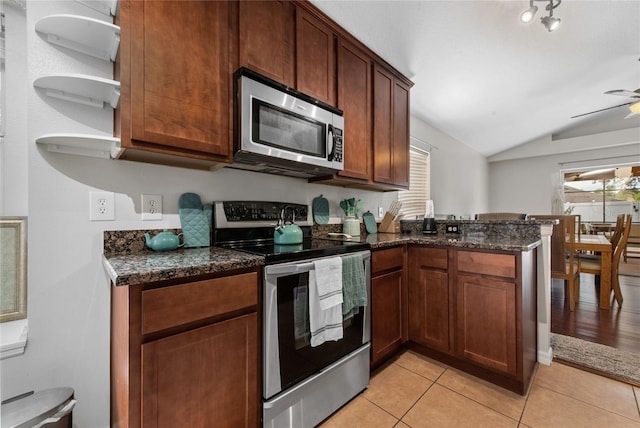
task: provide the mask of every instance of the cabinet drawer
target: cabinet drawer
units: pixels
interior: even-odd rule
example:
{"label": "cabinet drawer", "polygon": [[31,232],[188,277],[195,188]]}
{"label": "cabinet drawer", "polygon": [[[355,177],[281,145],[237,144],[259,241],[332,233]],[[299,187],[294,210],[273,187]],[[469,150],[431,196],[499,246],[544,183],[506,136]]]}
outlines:
{"label": "cabinet drawer", "polygon": [[404,265],[404,246],[401,246],[388,249],[372,251],[372,269],[373,275],[393,269],[402,269]]}
{"label": "cabinet drawer", "polygon": [[516,278],[516,256],[511,254],[502,254],[468,251],[458,251],[457,256],[457,271],[498,276],[508,278]]}
{"label": "cabinet drawer", "polygon": [[142,296],[142,333],[146,334],[181,325],[191,322],[257,305],[257,273],[253,272],[245,274],[231,276],[183,284],[143,291]]}
{"label": "cabinet drawer", "polygon": [[412,250],[415,257],[414,259],[418,266],[447,270],[448,268],[448,250],[445,248],[421,247],[414,247]]}

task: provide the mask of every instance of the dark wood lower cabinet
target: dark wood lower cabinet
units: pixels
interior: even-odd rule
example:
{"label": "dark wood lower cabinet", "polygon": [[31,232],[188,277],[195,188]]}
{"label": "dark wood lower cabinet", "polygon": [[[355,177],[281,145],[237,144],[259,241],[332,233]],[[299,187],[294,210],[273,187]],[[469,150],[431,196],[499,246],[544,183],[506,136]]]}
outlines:
{"label": "dark wood lower cabinet", "polygon": [[171,428],[180,426],[201,427],[211,426],[256,427],[257,403],[255,393],[257,386],[257,315],[253,313],[147,343],[142,345],[142,418],[144,427]]}
{"label": "dark wood lower cabinet", "polygon": [[260,421],[260,393],[259,370],[260,366],[257,271],[180,282],[175,280],[158,283],[111,287],[111,426],[121,428],[156,427],[257,427]]}
{"label": "dark wood lower cabinet", "polygon": [[448,249],[421,247],[412,247],[409,251],[409,336],[410,340],[443,352],[449,352],[451,347],[450,336],[450,317],[452,313],[447,260]]}
{"label": "dark wood lower cabinet", "polygon": [[403,342],[403,326],[406,312],[405,307],[406,285],[404,265],[405,246],[374,251],[372,255],[372,282],[371,286],[372,294],[371,298],[372,316],[372,339],[371,366],[375,367],[399,351]]}
{"label": "dark wood lower cabinet", "polygon": [[464,275],[459,275],[457,283],[457,324],[456,336],[458,340],[456,353],[465,359],[504,373],[515,376],[517,367],[516,360],[516,354],[517,344],[515,283],[478,276]]}
{"label": "dark wood lower cabinet", "polygon": [[535,366],[537,354],[537,325],[536,250],[517,252],[411,246],[409,250],[409,346],[416,351],[521,394],[526,394]]}

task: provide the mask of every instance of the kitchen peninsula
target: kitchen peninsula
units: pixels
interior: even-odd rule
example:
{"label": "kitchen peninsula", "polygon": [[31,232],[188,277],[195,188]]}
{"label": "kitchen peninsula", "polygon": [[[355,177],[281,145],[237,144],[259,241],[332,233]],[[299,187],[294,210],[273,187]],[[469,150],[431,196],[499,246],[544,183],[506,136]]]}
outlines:
{"label": "kitchen peninsula", "polygon": [[[406,347],[519,393],[526,393],[536,361],[547,347],[543,342],[536,349],[537,334],[544,338],[545,333],[537,331],[539,322],[548,322],[539,299],[544,299],[545,269],[544,241],[549,239],[540,233],[548,225],[541,221],[458,221],[460,234],[444,234],[444,222],[438,222],[439,234],[422,236],[418,222],[403,222],[401,234],[362,234],[359,240],[369,244],[372,251],[373,351],[380,349],[378,364]],[[154,387],[139,381],[141,372],[146,379],[151,379],[165,368],[149,367],[152,344],[190,335],[210,327],[212,338],[223,337],[227,325],[243,338],[233,346],[239,353],[233,360],[242,362],[234,372],[239,377],[228,385],[244,385],[234,392],[245,401],[236,404],[250,422],[259,417],[256,407],[258,402],[259,334],[257,320],[260,271],[264,262],[261,257],[217,247],[186,249],[157,253],[146,250],[142,244],[144,231],[105,232],[104,264],[112,283],[112,341],[125,340],[129,347],[112,346],[113,380],[112,413],[126,408],[130,418]],[[382,304],[387,330],[376,329],[377,304]],[[314,226],[314,236],[321,237],[341,225]],[[139,415],[123,426],[138,426]],[[376,346],[379,340],[390,340],[391,346]],[[384,284],[383,295],[376,293],[377,284]],[[171,348],[158,350],[160,357]],[[188,314],[179,307],[190,308]]]}

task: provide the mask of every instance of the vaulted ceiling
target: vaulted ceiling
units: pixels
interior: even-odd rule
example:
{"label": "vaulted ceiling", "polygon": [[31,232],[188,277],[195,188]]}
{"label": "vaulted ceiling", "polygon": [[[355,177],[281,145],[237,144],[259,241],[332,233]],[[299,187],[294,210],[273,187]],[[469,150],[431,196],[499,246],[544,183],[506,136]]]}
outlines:
{"label": "vaulted ceiling", "polygon": [[640,114],[625,120],[629,107],[620,107],[574,119],[570,117],[630,101],[624,97],[602,94],[611,89],[637,90],[640,86],[640,0],[612,1],[564,0],[554,11],[554,16],[561,19],[561,26],[551,33],[540,23],[547,2],[535,1],[540,10],[530,24],[522,24],[519,20],[520,13],[530,6],[528,0],[496,1],[322,0],[310,1],[416,83],[411,92],[411,112],[426,122],[486,156],[550,135],[575,136],[637,127],[640,141]]}

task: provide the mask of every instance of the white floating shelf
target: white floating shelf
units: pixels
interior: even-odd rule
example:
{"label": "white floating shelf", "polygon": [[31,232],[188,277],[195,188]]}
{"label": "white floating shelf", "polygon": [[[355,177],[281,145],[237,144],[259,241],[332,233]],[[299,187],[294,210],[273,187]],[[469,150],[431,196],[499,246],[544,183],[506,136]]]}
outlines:
{"label": "white floating shelf", "polygon": [[83,16],[61,14],[42,17],[35,25],[36,31],[47,35],[48,42],[108,61],[115,61],[120,41],[120,27],[103,21]]}
{"label": "white floating shelf", "polygon": [[100,108],[104,108],[105,103],[115,109],[118,105],[120,94],[120,83],[116,81],[82,74],[57,74],[40,77],[33,82],[34,87],[45,89],[45,94],[51,97]]}
{"label": "white floating shelf", "polygon": [[120,138],[86,134],[70,134],[50,134],[44,135],[36,139],[36,143],[46,145],[50,152],[62,153],[110,159],[114,159],[118,157],[121,152]]}
{"label": "white floating shelf", "polygon": [[106,15],[115,16],[116,12],[117,0],[76,0],[77,2],[85,5]]}

